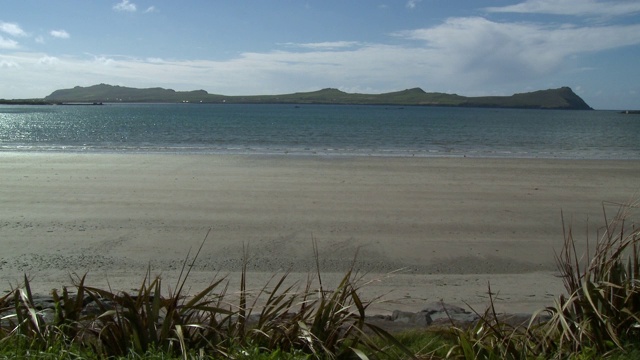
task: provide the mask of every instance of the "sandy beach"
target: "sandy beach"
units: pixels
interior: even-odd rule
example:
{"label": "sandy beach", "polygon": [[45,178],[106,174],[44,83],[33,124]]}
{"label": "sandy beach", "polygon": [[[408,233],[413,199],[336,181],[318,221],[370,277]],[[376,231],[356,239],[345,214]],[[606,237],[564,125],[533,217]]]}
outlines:
{"label": "sandy beach", "polygon": [[194,290],[206,286],[216,276],[228,276],[235,285],[245,246],[249,255],[250,286],[262,287],[272,274],[292,270],[291,279],[303,279],[314,270],[313,241],[317,241],[324,280],[333,282],[349,267],[357,252],[356,268],[374,282],[362,289],[367,297],[382,295],[390,302],[379,305],[378,310],[419,309],[422,304],[441,300],[458,305],[470,304],[483,310],[487,300],[487,282],[498,294],[498,308],[513,312],[530,312],[551,304],[553,298],[562,292],[562,281],[556,277],[554,254],[563,242],[561,210],[578,239],[595,238],[603,221],[603,205],[613,215],[619,203],[626,203],[639,194],[640,161],[433,158],[335,157],[130,154],[72,154],[0,153],[0,281],[7,290],[20,283],[25,273],[32,279],[31,286],[40,293],[71,284],[70,274],[88,274],[88,284],[130,290],[138,287],[148,267],[172,285],[190,248],[193,254],[211,229],[188,283]]}

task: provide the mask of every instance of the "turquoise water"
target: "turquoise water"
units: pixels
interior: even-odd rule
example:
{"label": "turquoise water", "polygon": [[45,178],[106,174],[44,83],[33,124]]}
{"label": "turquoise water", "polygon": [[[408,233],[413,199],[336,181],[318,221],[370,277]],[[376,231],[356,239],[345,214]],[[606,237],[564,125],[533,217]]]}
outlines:
{"label": "turquoise water", "polygon": [[609,111],[572,111],[414,107],[303,105],[221,105],[179,104],[107,104],[102,106],[0,106],[0,151],[89,152],[146,152],[244,154],[292,154],[307,155],[480,157],[603,159],[640,159],[640,116],[624,115]]}

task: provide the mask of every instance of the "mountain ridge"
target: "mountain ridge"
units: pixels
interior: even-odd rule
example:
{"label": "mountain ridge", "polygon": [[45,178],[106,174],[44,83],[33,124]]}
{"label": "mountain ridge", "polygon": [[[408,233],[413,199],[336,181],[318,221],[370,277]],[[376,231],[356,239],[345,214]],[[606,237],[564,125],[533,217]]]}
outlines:
{"label": "mountain ridge", "polygon": [[115,85],[99,84],[86,87],[77,86],[73,88],[56,90],[42,100],[53,103],[93,103],[126,102],[208,103],[275,104],[330,104],[424,106],[481,107],[509,108],[552,109],[590,110],[593,109],[568,87],[513,94],[509,96],[489,96],[471,97],[435,92],[426,92],[420,88],[414,88],[380,94],[347,93],[335,88],[325,88],[316,91],[274,95],[226,96],[228,95],[210,94],[204,90],[180,91],[158,87],[150,88],[134,88]]}

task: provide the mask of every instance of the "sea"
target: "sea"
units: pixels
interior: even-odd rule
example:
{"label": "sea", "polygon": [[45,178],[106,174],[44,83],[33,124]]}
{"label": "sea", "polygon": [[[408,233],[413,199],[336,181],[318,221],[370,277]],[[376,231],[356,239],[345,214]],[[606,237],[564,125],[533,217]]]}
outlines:
{"label": "sea", "polygon": [[0,152],[97,153],[148,153],[266,155],[431,157],[537,158],[556,159],[640,159],[640,115],[627,115],[614,111],[590,111],[399,106],[248,104],[190,104],[115,104],[93,105],[0,105]]}

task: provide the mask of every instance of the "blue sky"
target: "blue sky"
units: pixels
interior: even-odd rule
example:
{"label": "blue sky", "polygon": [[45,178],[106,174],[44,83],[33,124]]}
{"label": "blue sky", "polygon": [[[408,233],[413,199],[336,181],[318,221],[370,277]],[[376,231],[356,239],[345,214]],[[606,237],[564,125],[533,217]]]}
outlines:
{"label": "blue sky", "polygon": [[161,87],[182,90],[204,89],[211,93],[234,95],[279,94],[333,87],[349,92],[378,93],[420,87],[425,90],[472,96],[498,95],[569,86],[595,109],[640,109],[640,0],[356,0],[188,1],[150,0],[60,0],[56,1],[22,0],[4,2],[0,14],[0,98],[27,98],[44,97],[56,89],[104,83],[132,87]]}

